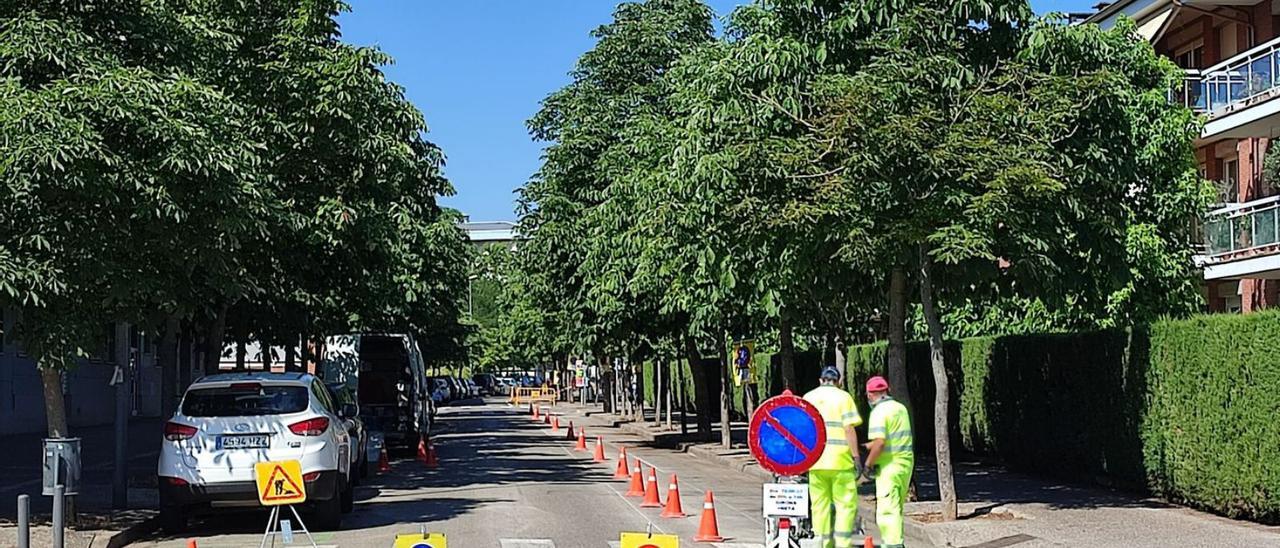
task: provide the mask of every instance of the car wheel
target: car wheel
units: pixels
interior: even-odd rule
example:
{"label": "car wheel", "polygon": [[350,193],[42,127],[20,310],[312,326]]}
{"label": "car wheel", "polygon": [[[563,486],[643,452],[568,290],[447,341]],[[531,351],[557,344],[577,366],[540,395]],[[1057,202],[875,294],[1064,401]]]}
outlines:
{"label": "car wheel", "polygon": [[318,502],[315,511],[318,530],[336,531],[341,528],[342,512],[342,494],[326,501]]}
{"label": "car wheel", "polygon": [[345,488],[341,491],[339,496],[341,513],[349,513],[353,511],[354,507],[354,485],[350,482],[345,482]]}
{"label": "car wheel", "polygon": [[165,506],[160,509],[159,518],[160,526],[163,531],[169,534],[177,534],[185,531],[188,523],[188,517],[185,509],[180,506]]}

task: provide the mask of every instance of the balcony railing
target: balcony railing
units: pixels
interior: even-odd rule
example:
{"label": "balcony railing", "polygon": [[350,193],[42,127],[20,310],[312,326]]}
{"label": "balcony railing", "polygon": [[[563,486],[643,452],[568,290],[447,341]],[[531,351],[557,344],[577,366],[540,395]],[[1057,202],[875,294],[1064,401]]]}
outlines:
{"label": "balcony railing", "polygon": [[1280,195],[1229,206],[1210,212],[1205,218],[1205,244],[1207,257],[1210,261],[1239,253],[1266,247],[1276,246],[1280,241]]}
{"label": "balcony railing", "polygon": [[1280,87],[1280,38],[1276,38],[1232,57],[1216,65],[1200,71],[1188,70],[1181,89],[1175,91],[1176,99],[1193,110],[1200,112],[1214,112],[1229,106],[1243,103]]}

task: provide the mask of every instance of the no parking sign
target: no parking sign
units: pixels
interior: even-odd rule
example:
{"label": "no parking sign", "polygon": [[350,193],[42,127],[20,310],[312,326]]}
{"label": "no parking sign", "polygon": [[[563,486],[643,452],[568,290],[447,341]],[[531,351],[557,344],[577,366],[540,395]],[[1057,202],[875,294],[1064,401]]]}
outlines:
{"label": "no parking sign", "polygon": [[818,410],[812,404],[786,390],[783,394],[764,401],[753,415],[749,426],[748,439],[750,451],[762,468],[779,475],[792,476],[804,473],[821,457],[827,440],[825,424]]}

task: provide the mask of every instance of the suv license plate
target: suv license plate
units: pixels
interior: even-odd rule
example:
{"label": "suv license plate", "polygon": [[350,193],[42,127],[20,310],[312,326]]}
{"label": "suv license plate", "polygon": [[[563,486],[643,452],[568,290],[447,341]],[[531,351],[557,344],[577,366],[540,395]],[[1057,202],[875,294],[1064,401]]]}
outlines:
{"label": "suv license plate", "polygon": [[265,434],[255,434],[251,435],[225,435],[219,437],[219,449],[244,449],[265,448],[269,447],[269,436]]}

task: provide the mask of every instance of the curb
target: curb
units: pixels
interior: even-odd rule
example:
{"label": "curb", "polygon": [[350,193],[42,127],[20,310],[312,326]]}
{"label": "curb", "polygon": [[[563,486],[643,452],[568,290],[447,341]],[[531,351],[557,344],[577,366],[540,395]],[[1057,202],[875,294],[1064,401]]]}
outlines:
{"label": "curb", "polygon": [[143,537],[155,531],[159,528],[159,518],[158,515],[142,521],[114,534],[108,538],[105,548],[121,548],[139,540]]}
{"label": "curb", "polygon": [[951,546],[940,534],[936,534],[925,525],[913,519],[908,516],[904,516],[904,538],[913,546],[920,546],[934,548],[946,548]]}

